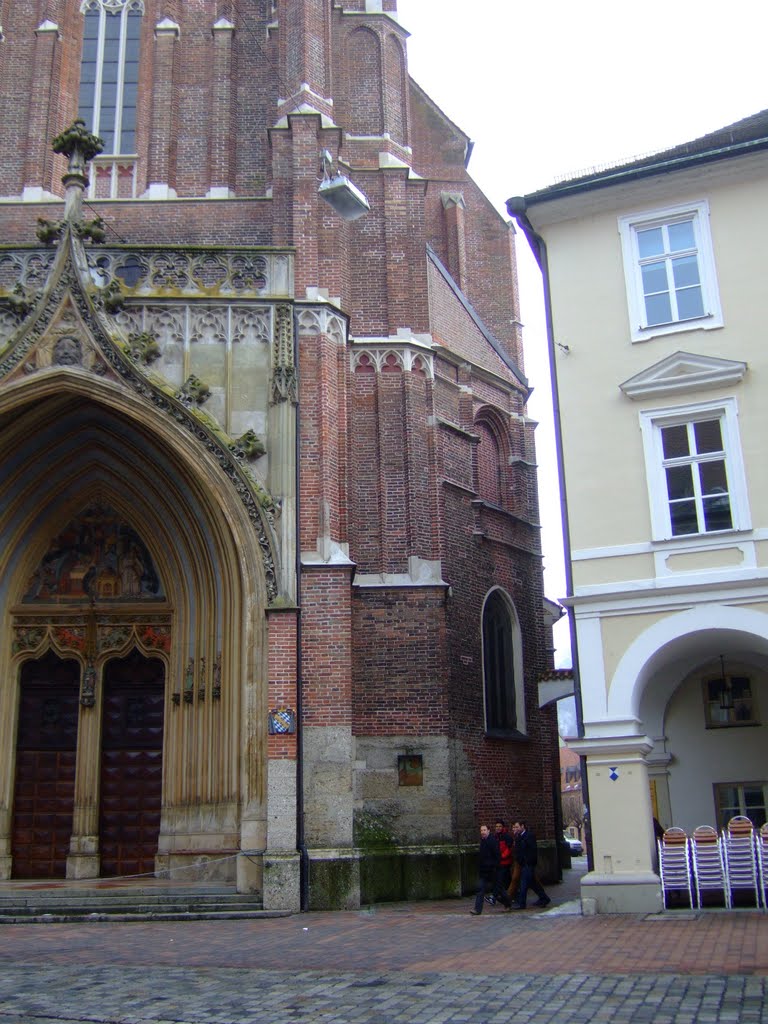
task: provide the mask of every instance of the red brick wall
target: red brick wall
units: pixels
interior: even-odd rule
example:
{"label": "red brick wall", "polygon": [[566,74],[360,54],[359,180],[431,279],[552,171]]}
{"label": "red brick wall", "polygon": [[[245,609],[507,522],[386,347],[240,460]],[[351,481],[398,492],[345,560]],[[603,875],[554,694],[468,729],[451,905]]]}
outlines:
{"label": "red brick wall", "polygon": [[301,598],[302,660],[301,671],[305,726],[350,726],[352,721],[352,592],[350,580],[351,569],[305,566],[302,575]]}
{"label": "red brick wall", "polygon": [[[91,203],[116,235],[133,244],[250,245],[294,247],[296,299],[316,287],[339,299],[353,339],[388,338],[408,327],[435,340],[435,379],[395,365],[381,372],[348,372],[349,348],[324,333],[300,333],[300,548],[312,553],[323,536],[349,546],[358,573],[407,573],[411,556],[440,563],[445,586],[352,588],[353,567],[304,565],[301,588],[301,668],[306,725],[350,725],[361,735],[442,735],[458,741],[471,767],[478,816],[527,815],[544,839],[552,833],[551,788],[557,763],[553,711],[537,709],[535,680],[548,666],[550,641],[542,624],[542,582],[534,470],[517,463],[503,469],[495,510],[478,501],[477,478],[488,479],[476,416],[489,408],[505,433],[504,450],[535,463],[532,428],[521,422],[526,395],[425,252],[430,243],[494,336],[522,366],[513,233],[466,173],[467,137],[406,77],[404,31],[390,18],[366,14],[364,0],[344,0],[344,13],[326,0],[280,0],[276,30],[271,0],[145,1],[138,121],[139,191],[150,181],[164,181],[177,190],[182,202]],[[0,76],[0,197],[19,196],[25,185],[43,185],[60,193],[63,161],[50,153],[50,139],[76,116],[81,26],[79,5],[64,0],[4,5]],[[520,615],[529,731],[526,740],[490,739],[484,735],[481,624],[483,601],[493,585],[504,586]],[[295,621],[288,612],[270,615],[269,702],[291,706],[296,671]],[[344,223],[317,194],[324,148],[367,195],[372,212],[353,224]],[[61,204],[1,203],[0,236],[6,244],[33,241],[37,216],[59,219]],[[279,104],[305,83],[334,103],[335,128],[318,115],[290,115],[278,128]],[[211,27],[223,15],[235,22],[230,56],[225,57]],[[45,17],[59,20],[61,39],[37,40],[33,31]],[[179,22],[179,38],[155,39],[155,25],[165,15]],[[212,185],[233,187],[238,199],[208,202],[200,199]],[[412,145],[414,177],[402,166],[378,166],[381,151],[401,161]],[[269,755],[292,758],[296,741],[272,736]],[[441,195],[459,192],[467,209],[446,214]]]}
{"label": "red brick wall", "polygon": [[446,669],[445,588],[356,588],[353,609],[353,705],[354,709],[353,730],[356,735],[391,736],[447,735],[451,732],[449,694],[445,686]]}
{"label": "red brick wall", "polygon": [[[269,686],[268,701],[270,710],[285,708],[297,709],[297,630],[298,610],[270,611],[268,619],[269,652],[268,657]],[[297,733],[292,734],[277,734],[268,736],[268,755],[270,759],[295,759],[297,748]]]}

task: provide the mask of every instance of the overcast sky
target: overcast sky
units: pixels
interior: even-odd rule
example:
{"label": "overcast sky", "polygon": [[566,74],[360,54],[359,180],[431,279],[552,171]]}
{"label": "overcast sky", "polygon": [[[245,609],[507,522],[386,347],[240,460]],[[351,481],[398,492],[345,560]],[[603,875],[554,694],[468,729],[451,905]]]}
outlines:
{"label": "overcast sky", "polygon": [[[634,6],[620,0],[473,0],[398,0],[399,19],[411,34],[408,44],[410,73],[440,107],[475,142],[469,171],[504,216],[506,198],[530,192],[593,166],[624,160],[685,142],[768,107],[768,3],[764,0],[737,0],[729,5],[709,0],[648,0]],[[518,245],[526,373],[535,390],[528,409],[540,424],[537,435],[547,595],[556,600],[565,594],[559,515],[555,491],[554,452],[540,277],[522,233]],[[556,627],[557,665],[571,664],[566,623]]]}
{"label": "overcast sky", "polygon": [[[616,0],[398,0],[399,19],[411,34],[408,44],[410,73],[440,107],[475,142],[469,171],[504,217],[506,198],[530,192],[589,168],[658,151],[695,138],[768,107],[768,1],[736,0],[728,5],[710,0],[646,0],[635,5]],[[565,592],[543,304],[539,273],[523,235],[517,235],[526,374],[534,389],[528,412],[540,422],[536,433],[547,595],[557,601]],[[571,664],[567,624],[564,620],[555,628],[556,666]],[[566,707],[561,707],[561,733],[574,734],[576,721]]]}

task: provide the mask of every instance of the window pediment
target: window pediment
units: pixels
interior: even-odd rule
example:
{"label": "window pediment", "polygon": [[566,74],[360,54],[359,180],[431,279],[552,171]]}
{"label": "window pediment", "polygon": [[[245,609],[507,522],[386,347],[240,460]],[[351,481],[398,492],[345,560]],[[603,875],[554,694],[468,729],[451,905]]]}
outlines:
{"label": "window pediment", "polygon": [[739,383],[747,370],[747,362],[705,356],[679,351],[635,375],[619,385],[624,394],[633,400],[637,400],[704,390]]}

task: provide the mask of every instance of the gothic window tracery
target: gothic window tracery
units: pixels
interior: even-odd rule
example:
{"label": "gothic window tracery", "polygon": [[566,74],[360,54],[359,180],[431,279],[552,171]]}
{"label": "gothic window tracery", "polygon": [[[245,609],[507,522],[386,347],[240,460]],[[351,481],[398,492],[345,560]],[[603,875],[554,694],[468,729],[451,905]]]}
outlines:
{"label": "gothic window tracery", "polygon": [[82,0],[81,9],[84,19],[79,98],[79,114],[90,130],[104,140],[106,154],[131,154],[136,152],[136,108],[138,85],[141,16],[144,12],[143,0]]}

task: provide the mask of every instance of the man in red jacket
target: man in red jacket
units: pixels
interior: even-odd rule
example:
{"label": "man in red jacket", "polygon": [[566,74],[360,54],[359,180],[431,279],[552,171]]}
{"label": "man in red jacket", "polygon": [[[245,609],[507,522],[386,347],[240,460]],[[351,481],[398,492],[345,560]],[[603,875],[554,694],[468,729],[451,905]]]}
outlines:
{"label": "man in red jacket", "polygon": [[507,831],[505,823],[501,818],[495,822],[495,837],[499,846],[500,859],[493,896],[486,898],[489,903],[501,902],[507,907],[510,901],[508,891],[511,880],[512,868],[514,861],[514,840],[512,835]]}

